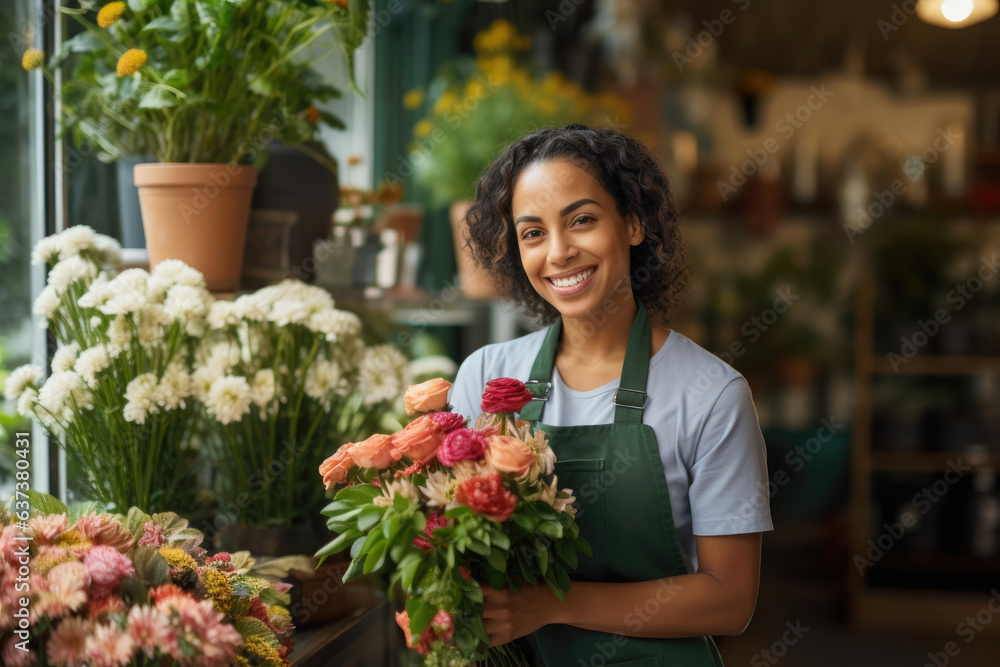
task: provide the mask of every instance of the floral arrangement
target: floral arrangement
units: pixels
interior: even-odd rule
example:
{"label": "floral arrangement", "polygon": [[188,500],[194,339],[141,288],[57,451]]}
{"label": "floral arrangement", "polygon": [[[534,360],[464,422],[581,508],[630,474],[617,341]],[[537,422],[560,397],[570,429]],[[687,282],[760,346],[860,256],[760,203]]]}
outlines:
{"label": "floral arrangement", "polygon": [[138,268],[116,274],[104,268],[118,262],[118,243],[81,225],[41,240],[33,251],[33,263],[50,265],[47,284],[35,301],[34,312],[60,344],[51,361],[51,372],[43,384],[41,367],[29,364],[16,369],[6,380],[6,398],[17,401],[19,414],[36,417],[70,457],[83,496],[122,511],[133,505],[153,511],[182,506],[185,494],[177,492],[190,468],[186,448],[196,412],[191,397],[190,367],[192,342],[205,333],[207,311],[212,300],[200,273],[177,261],[162,261],[151,274]]}
{"label": "floral arrangement", "polygon": [[347,158],[348,172],[347,177],[339,190],[339,206],[334,215],[334,222],[340,225],[356,227],[368,226],[375,222],[384,208],[400,201],[403,195],[402,185],[398,182],[385,180],[374,190],[350,184],[354,180],[352,172],[362,163],[363,159],[360,155],[352,155]]}
{"label": "floral arrangement", "polygon": [[523,660],[512,646],[490,648],[483,621],[482,591],[477,581],[484,580],[498,590],[505,585],[518,592],[524,583],[544,581],[561,601],[570,586],[567,568],[577,567],[577,550],[591,553],[576,524],[573,491],[559,488],[554,470],[555,458],[543,432],[514,417],[532,397],[521,381],[505,378],[489,381],[481,403],[483,413],[471,429],[466,418],[447,409],[449,383],[440,378],[409,387],[404,398],[408,415],[420,415],[393,435],[377,434],[361,442],[345,444],[319,468],[327,490],[340,487],[333,502],[323,510],[331,530],[340,534],[316,554],[322,557],[350,548],[352,560],[343,580],[381,570],[392,560],[392,585],[399,583],[406,596],[405,610],[395,616],[409,646],[426,656],[425,665],[463,665],[474,659],[508,665]]}
{"label": "floral arrangement", "polygon": [[365,346],[360,337],[361,321],[355,314],[336,309],[328,292],[293,279],[232,300],[214,302],[208,313],[209,332],[199,348],[193,380],[195,394],[201,402],[213,441],[213,464],[223,472],[222,501],[243,508],[238,521],[245,525],[286,525],[313,512],[323,492],[307,478],[330,450],[325,446],[333,436],[350,440],[375,429],[379,416],[389,411],[409,382],[408,360],[392,345]]}
{"label": "floral arrangement", "polygon": [[288,665],[293,645],[286,584],[273,584],[250,573],[255,561],[245,552],[209,555],[200,546],[202,535],[174,513],[148,515],[133,507],[127,515],[99,514],[92,511],[70,511],[55,498],[32,493],[31,504],[43,510],[29,514],[26,500],[15,500],[10,511],[0,509],[0,656],[9,667],[99,665],[222,667],[229,665]]}
{"label": "floral arrangement", "polygon": [[340,90],[326,82],[312,66],[337,50],[344,53],[353,86],[353,54],[367,34],[368,3],[364,1],[273,0],[268,2],[235,2],[231,0],[134,0],[99,3],[81,0],[78,7],[60,7],[58,11],[77,20],[84,28],[45,63],[45,54],[33,48],[25,51],[21,64],[28,70],[40,68],[48,75],[73,55],[73,68],[62,90],[65,126],[82,142],[95,146],[101,159],[112,162],[126,154],[154,153],[161,162],[233,163],[251,159],[272,137],[295,146],[313,138],[320,120],[337,129],[345,127],[339,118],[318,109],[316,104],[341,95]]}
{"label": "floral arrangement", "polygon": [[475,180],[501,149],[528,131],[542,127],[582,121],[597,126],[621,126],[630,122],[630,110],[623,100],[610,94],[596,96],[588,93],[556,71],[539,77],[517,62],[518,55],[530,47],[530,37],[520,34],[509,21],[500,19],[474,37],[475,58],[465,58],[444,65],[426,90],[414,89],[403,98],[404,107],[412,109],[429,108],[427,115],[416,123],[413,130],[414,145],[411,161],[416,181],[427,189],[433,206],[437,207],[472,198]]}
{"label": "floral arrangement", "polygon": [[104,267],[116,263],[119,249],[114,241],[86,227],[74,227],[38,242],[33,261],[50,265],[48,283],[35,301],[35,313],[59,341],[46,381],[40,366],[22,365],[7,377],[6,395],[24,416],[36,417],[71,458],[80,495],[122,512],[132,505],[151,512],[179,506],[193,494],[178,492],[187,481],[201,441],[219,474],[219,493],[226,506],[240,508],[239,522],[246,525],[287,525],[312,511],[323,492],[307,478],[333,446],[375,431],[411,382],[407,359],[392,345],[365,345],[358,316],[335,308],[328,292],[291,279],[230,301],[216,300],[205,288],[201,273],[176,260],[161,261],[151,273],[134,268],[117,273]]}

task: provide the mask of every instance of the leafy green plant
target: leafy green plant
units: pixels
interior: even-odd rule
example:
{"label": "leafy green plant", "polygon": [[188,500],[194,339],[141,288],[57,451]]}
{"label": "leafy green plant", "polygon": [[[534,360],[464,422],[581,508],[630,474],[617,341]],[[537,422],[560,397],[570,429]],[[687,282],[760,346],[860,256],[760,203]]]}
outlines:
{"label": "leafy green plant", "polygon": [[[314,138],[319,121],[343,129],[340,118],[318,109],[316,104],[341,95],[341,90],[323,80],[312,67],[338,49],[345,54],[353,87],[353,54],[367,34],[368,7],[366,0],[352,0],[346,5],[316,0],[130,0],[105,4],[95,16],[92,2],[82,2],[82,8],[60,7],[61,12],[77,20],[85,30],[64,43],[45,68],[46,73],[71,60],[72,67],[62,91],[64,130],[73,132],[78,143],[95,146],[102,161],[113,161],[125,155],[152,152],[162,162],[229,163],[250,161],[272,137],[297,146]],[[30,70],[41,64],[26,54],[25,67]]]}

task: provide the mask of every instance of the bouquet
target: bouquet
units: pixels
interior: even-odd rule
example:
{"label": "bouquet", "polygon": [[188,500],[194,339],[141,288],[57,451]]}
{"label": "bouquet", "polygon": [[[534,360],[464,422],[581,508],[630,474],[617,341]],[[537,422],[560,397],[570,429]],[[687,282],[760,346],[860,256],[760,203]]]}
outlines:
{"label": "bouquet", "polygon": [[324,511],[329,528],[339,535],[316,554],[322,557],[350,548],[352,560],[343,581],[380,570],[392,562],[391,585],[399,584],[406,596],[405,610],[395,615],[409,646],[427,657],[425,665],[463,665],[474,659],[496,664],[517,664],[523,660],[510,645],[490,648],[482,617],[483,600],[478,581],[483,579],[497,590],[506,585],[518,592],[524,583],[544,581],[561,601],[571,585],[567,570],[577,566],[577,549],[590,555],[590,547],[578,532],[572,490],[559,488],[554,471],[555,457],[543,432],[514,417],[532,397],[521,381],[505,378],[489,381],[482,400],[483,413],[471,427],[466,418],[447,409],[449,383],[439,378],[409,387],[404,398],[407,414],[419,416],[393,435],[377,434],[361,442],[344,444],[319,467],[327,489],[341,487]]}
{"label": "bouquet", "polygon": [[255,562],[244,552],[209,555],[200,546],[203,536],[175,513],[146,514],[133,507],[126,515],[99,514],[81,507],[72,512],[53,497],[31,493],[30,502],[37,510],[29,515],[27,499],[12,501],[11,511],[0,509],[0,655],[5,666],[129,665],[211,667],[231,665],[290,665],[292,623],[287,609],[287,585],[270,583],[249,573]]}
{"label": "bouquet", "polygon": [[210,451],[215,467],[222,472],[220,494],[225,506],[240,509],[240,524],[256,526],[273,525],[286,526],[313,511],[322,498],[322,489],[307,479],[331,449],[325,445],[336,436],[336,445],[377,428],[373,422],[401,396],[409,378],[406,358],[392,345],[366,346],[360,337],[362,325],[356,314],[334,308],[334,301],[326,291],[293,279],[229,301],[214,301],[208,313],[209,330],[197,352],[193,381],[195,395],[204,407],[204,415],[212,445]]}
{"label": "bouquet", "polygon": [[33,251],[33,263],[50,265],[47,284],[35,301],[34,312],[60,343],[51,360],[51,372],[43,384],[41,367],[29,364],[18,368],[7,378],[6,397],[17,402],[19,414],[36,417],[69,456],[83,495],[124,512],[133,505],[151,511],[175,507],[188,494],[178,493],[190,465],[186,444],[197,412],[191,398],[190,368],[192,343],[205,333],[207,315],[212,298],[205,286],[201,273],[175,260],[162,261],[151,274],[141,269],[129,269],[117,274],[102,269],[119,261],[118,243],[82,225],[41,240]]}

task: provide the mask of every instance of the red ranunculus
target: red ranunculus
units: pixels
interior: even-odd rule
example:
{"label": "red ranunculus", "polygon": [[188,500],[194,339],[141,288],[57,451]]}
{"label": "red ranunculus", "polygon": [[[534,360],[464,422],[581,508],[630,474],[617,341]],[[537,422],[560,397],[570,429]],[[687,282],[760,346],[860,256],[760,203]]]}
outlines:
{"label": "red ranunculus", "polygon": [[482,456],[487,446],[487,441],[481,432],[465,428],[461,428],[448,433],[445,437],[437,453],[438,460],[444,465],[450,467],[460,460],[474,460]]}
{"label": "red ranunculus", "polygon": [[449,412],[440,411],[429,414],[429,417],[441,427],[441,431],[446,434],[457,429],[464,427],[466,422],[466,418],[460,414]]}
{"label": "red ranunculus", "polygon": [[488,382],[481,403],[481,409],[485,413],[519,412],[533,397],[530,391],[526,389],[524,383],[518,380],[510,378],[498,378]]}
{"label": "red ranunculus", "polygon": [[490,519],[502,522],[507,520],[514,511],[517,504],[517,496],[503,487],[502,478],[498,473],[493,475],[472,477],[458,485],[454,498],[458,502],[466,505],[478,513]]}

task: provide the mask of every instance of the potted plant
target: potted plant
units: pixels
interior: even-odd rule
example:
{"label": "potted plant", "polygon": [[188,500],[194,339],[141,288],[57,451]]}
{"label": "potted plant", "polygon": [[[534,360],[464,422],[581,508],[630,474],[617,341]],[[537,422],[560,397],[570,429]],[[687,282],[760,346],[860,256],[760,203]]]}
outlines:
{"label": "potted plant", "polygon": [[597,126],[629,124],[630,110],[623,100],[609,93],[597,96],[587,93],[556,70],[540,77],[518,62],[517,57],[530,46],[530,37],[519,34],[510,22],[500,19],[474,37],[475,57],[464,57],[444,65],[426,90],[411,90],[404,99],[404,107],[428,109],[427,115],[414,126],[411,160],[415,182],[426,190],[432,207],[452,206],[450,213],[462,286],[467,296],[487,298],[495,294],[489,276],[476,270],[469,255],[462,249],[465,218],[478,176],[505,146],[527,132],[540,127],[582,122]]}
{"label": "potted plant", "polygon": [[[261,158],[269,141],[278,138],[291,145],[302,145],[315,137],[317,122],[344,127],[338,118],[317,108],[317,104],[340,94],[339,89],[323,81],[311,66],[337,49],[345,52],[353,86],[353,53],[367,34],[367,3],[362,0],[347,3],[304,0],[277,0],[270,2],[233,2],[226,0],[133,0],[107,3],[95,13],[91,2],[79,8],[59,8],[83,24],[84,31],[66,42],[48,64],[49,70],[76,53],[75,75],[67,90],[67,126],[83,140],[98,146],[102,156],[113,160],[128,152],[150,149],[161,163],[135,165],[135,180],[139,190],[151,266],[168,257],[180,259],[203,272],[210,290],[229,290],[237,288],[252,191],[257,179],[253,162]],[[26,69],[41,67],[38,57],[25,56]],[[330,160],[305,146],[318,160]]]}

